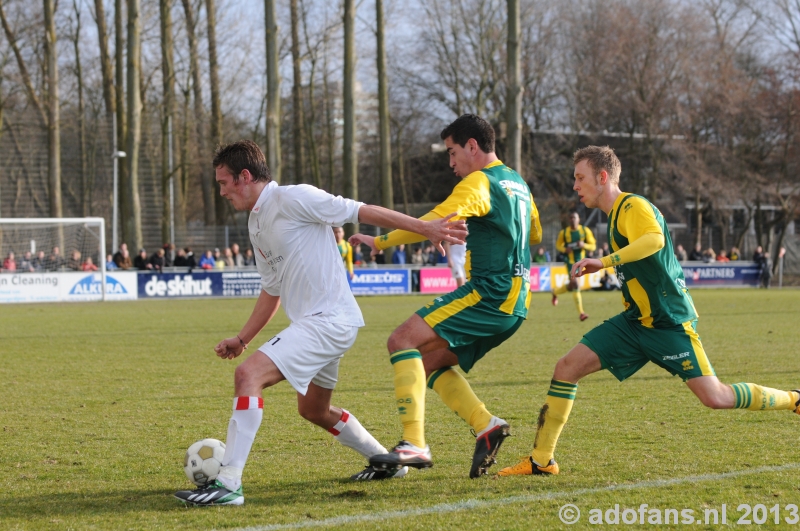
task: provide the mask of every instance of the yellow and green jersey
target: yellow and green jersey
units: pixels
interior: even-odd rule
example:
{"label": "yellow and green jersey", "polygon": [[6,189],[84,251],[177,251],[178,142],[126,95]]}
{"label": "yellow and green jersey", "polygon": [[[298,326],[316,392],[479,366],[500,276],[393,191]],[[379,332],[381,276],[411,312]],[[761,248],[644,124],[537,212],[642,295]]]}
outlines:
{"label": "yellow and green jersey", "polygon": [[[586,251],[590,252],[596,250],[596,241],[592,232],[589,228],[579,224],[577,229],[573,229],[569,226],[561,230],[557,236],[556,249],[566,256],[565,263],[569,270],[574,263],[586,257]],[[584,242],[583,248],[579,247],[579,242]]]}
{"label": "yellow and green jersey", "polygon": [[[506,314],[527,317],[530,289],[530,245],[541,242],[542,231],[538,213],[529,187],[516,171],[506,166],[500,161],[494,161],[479,171],[469,174],[458,183],[449,197],[421,219],[427,220],[442,218],[456,211],[454,220],[466,219],[468,227],[466,264],[465,268],[468,281],[475,291],[475,297]],[[425,240],[423,236],[399,230],[391,232],[376,239],[376,247],[382,249],[402,243],[412,243]]]}
{"label": "yellow and green jersey", "polygon": [[637,320],[646,328],[667,328],[689,322],[698,317],[691,297],[686,287],[683,271],[675,256],[672,241],[663,216],[657,208],[644,198],[633,194],[623,193],[616,200],[608,216],[608,239],[613,253],[617,252],[646,233],[660,233],[664,239],[664,247],[648,257],[627,263],[615,265],[616,274],[622,285],[623,302],[626,308],[624,314],[628,319]]}
{"label": "yellow and green jersey", "polygon": [[345,267],[351,276],[354,272],[353,267],[353,250],[351,245],[348,241],[343,239],[341,242],[337,242],[337,247],[342,258]]}

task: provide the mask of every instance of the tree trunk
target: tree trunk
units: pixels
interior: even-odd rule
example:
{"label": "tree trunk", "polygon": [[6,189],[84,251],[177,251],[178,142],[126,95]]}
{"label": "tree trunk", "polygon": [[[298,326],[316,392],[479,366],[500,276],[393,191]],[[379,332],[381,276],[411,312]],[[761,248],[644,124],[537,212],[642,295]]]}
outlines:
{"label": "tree trunk", "polygon": [[109,123],[110,124],[112,120],[111,116],[115,113],[114,85],[113,74],[108,47],[108,30],[106,24],[104,5],[104,0],[95,0],[95,14],[98,34],[102,81],[103,87],[103,96]]}
{"label": "tree trunk", "polygon": [[699,188],[695,188],[695,211],[696,221],[695,226],[696,232],[695,234],[694,245],[702,244],[702,210],[700,207],[700,192]]}
{"label": "tree trunk", "polygon": [[44,0],[45,42],[45,55],[47,86],[48,166],[49,203],[51,217],[62,217],[61,172],[60,147],[60,118],[58,80],[58,65],[56,33],[54,16],[55,5],[54,0]]}
{"label": "tree trunk", "polygon": [[304,133],[303,129],[304,117],[304,110],[302,90],[302,80],[299,35],[299,21],[297,5],[297,0],[290,0],[291,38],[292,36],[291,50],[293,70],[292,102],[293,130],[294,164],[293,182],[297,184],[305,182],[304,153]]}
{"label": "tree trunk", "polygon": [[333,98],[330,91],[328,65],[327,61],[328,55],[328,35],[327,31],[324,37],[323,60],[323,84],[325,111],[325,133],[327,156],[328,184],[328,191],[335,195],[334,183],[335,169],[335,152],[334,148],[335,136],[335,131],[333,113]]}
{"label": "tree trunk", "polygon": [[140,0],[127,0],[128,23],[127,24],[127,118],[128,130],[126,151],[128,173],[126,197],[122,210],[123,222],[123,241],[127,242],[131,249],[138,249],[143,245],[141,218],[141,212],[138,185],[138,164],[140,144],[141,124],[140,60],[141,54],[140,27]]}
{"label": "tree trunk", "polygon": [[190,135],[189,122],[189,105],[191,97],[191,90],[187,87],[183,92],[183,97],[182,114],[179,157],[180,171],[181,178],[179,187],[182,192],[177,196],[181,199],[178,205],[178,219],[180,219],[183,227],[185,225],[186,217],[186,205],[188,201],[189,191],[190,176],[188,148]]}
{"label": "tree trunk", "polygon": [[[124,4],[123,0],[115,0],[115,104],[117,131],[115,143],[118,150],[126,149],[128,136],[125,106],[125,91],[124,76],[125,69],[123,52],[125,45],[125,39],[123,27],[123,14]],[[118,160],[118,205],[120,215],[127,201],[128,189],[128,166],[125,160]],[[119,223],[121,239],[119,243],[124,243],[125,225],[120,216]],[[139,249],[131,245],[130,249],[132,253]]]}
{"label": "tree trunk", "polygon": [[266,116],[267,161],[273,180],[280,182],[282,175],[281,146],[280,129],[281,129],[280,98],[279,51],[278,31],[275,0],[265,0],[266,52],[267,82],[268,96]]}
{"label": "tree trunk", "polygon": [[[218,68],[216,35],[216,17],[215,0],[205,0],[207,15],[208,50],[209,58],[209,75],[211,98],[211,120],[210,129],[212,150],[216,151],[217,147],[223,143],[223,119],[221,109],[221,103]],[[211,186],[215,202],[216,221],[218,225],[224,225],[229,211],[229,203],[217,192],[215,176],[209,172],[211,181]],[[210,166],[204,162],[208,158],[204,155],[200,157],[203,162],[202,166],[206,168]]]}
{"label": "tree trunk", "polygon": [[321,177],[321,170],[315,132],[316,126],[316,118],[315,81],[316,69],[318,61],[318,50],[312,49],[308,33],[307,12],[304,5],[302,5],[304,38],[310,59],[310,65],[308,97],[309,105],[309,113],[304,125],[306,138],[307,138],[311,161],[311,169],[313,184],[318,188],[322,188]]}
{"label": "tree trunk", "polygon": [[171,14],[172,0],[159,0],[161,41],[162,65],[163,107],[161,129],[161,180],[162,202],[162,215],[161,230],[163,242],[171,242],[170,220],[174,217],[177,224],[177,216],[172,210],[172,205],[170,201],[170,182],[173,182],[174,203],[180,203],[176,196],[180,194],[181,186],[174,186],[174,174],[171,162],[172,157],[170,138],[174,124],[174,107],[175,91],[173,31]]}
{"label": "tree trunk", "polygon": [[75,56],[75,70],[77,85],[78,107],[78,122],[79,144],[80,168],[81,196],[81,214],[84,218],[90,215],[92,190],[93,183],[90,179],[88,169],[86,147],[86,133],[83,76],[80,49],[80,39],[81,31],[80,8],[76,0],[73,0],[73,5],[76,23],[75,32],[73,38],[73,45]]}
{"label": "tree trunk", "polygon": [[394,210],[390,124],[386,63],[386,58],[384,28],[383,0],[376,0],[377,52],[378,92],[378,102],[380,149],[379,159],[381,191],[381,205],[387,209]]}
{"label": "tree trunk", "polygon": [[[182,0],[186,23],[186,30],[189,47],[190,63],[190,75],[192,83],[194,102],[194,116],[197,140],[198,159],[206,160],[207,152],[205,144],[204,121],[204,112],[200,76],[196,30],[196,21],[190,0]],[[215,222],[215,214],[214,191],[211,180],[206,175],[206,165],[196,161],[195,165],[198,171],[202,192],[205,224],[211,227]]]}
{"label": "tree trunk", "polygon": [[520,11],[519,0],[507,0],[508,21],[507,52],[508,85],[506,101],[507,141],[506,165],[522,174],[522,105],[521,66],[519,49],[520,45]]}
{"label": "tree trunk", "polygon": [[[355,109],[354,100],[355,78],[355,63],[356,59],[354,38],[355,28],[355,0],[344,0],[344,70],[343,93],[343,118],[344,122],[343,135],[343,174],[344,184],[343,195],[354,200],[358,200],[357,160],[355,130]],[[352,227],[348,225],[346,229],[348,236],[359,231],[357,222]]]}

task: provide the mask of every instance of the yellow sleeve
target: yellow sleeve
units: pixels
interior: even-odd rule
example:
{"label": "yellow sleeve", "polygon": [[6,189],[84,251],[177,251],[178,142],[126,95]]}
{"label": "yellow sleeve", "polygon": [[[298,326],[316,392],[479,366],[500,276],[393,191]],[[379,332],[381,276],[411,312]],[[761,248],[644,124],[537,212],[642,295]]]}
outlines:
{"label": "yellow sleeve", "polygon": [[457,220],[472,217],[481,217],[487,215],[491,209],[490,184],[486,175],[481,170],[470,174],[458,183],[448,198],[431,211],[442,217],[454,212],[459,214],[452,219]]}
{"label": "yellow sleeve", "polygon": [[594,251],[596,248],[596,240],[592,231],[588,227],[584,226],[585,237],[584,241],[584,245],[583,249],[588,252]]}
{"label": "yellow sleeve", "polygon": [[604,267],[613,266],[640,260],[654,254],[665,246],[665,237],[656,218],[650,203],[638,197],[630,199],[623,211],[619,213],[617,221],[617,229],[621,235],[627,238],[629,242],[627,246],[601,259]]}
{"label": "yellow sleeve", "polygon": [[[375,239],[375,244],[378,249],[382,250],[402,244],[409,244],[421,242],[427,239],[425,236],[405,230],[394,230]],[[443,217],[432,211],[418,218],[424,221],[439,219]]]}
{"label": "yellow sleeve", "polygon": [[352,245],[347,241],[347,252],[345,260],[346,264],[346,268],[350,275],[354,275],[353,262],[353,249]]}
{"label": "yellow sleeve", "polygon": [[543,233],[538,211],[531,193],[530,197],[531,203],[531,219],[530,228],[529,245],[535,245],[541,243],[543,237]]}
{"label": "yellow sleeve", "polygon": [[567,249],[566,250],[565,235],[565,230],[567,229],[562,229],[558,234],[556,244],[556,250],[561,253],[565,253]]}
{"label": "yellow sleeve", "polygon": [[[489,180],[483,172],[479,171],[470,174],[457,184],[450,196],[428,213],[418,219],[426,221],[443,218],[454,212],[458,214],[451,219],[456,220],[472,217],[481,217],[487,215],[491,209],[490,188]],[[426,237],[409,231],[395,230],[381,236],[375,240],[376,247],[380,250],[401,244],[410,244],[425,241]]]}
{"label": "yellow sleeve", "polygon": [[647,201],[638,197],[633,197],[627,202],[619,216],[617,222],[617,230],[631,243],[643,235],[649,233],[657,233],[663,235],[662,229],[657,220],[651,204]]}

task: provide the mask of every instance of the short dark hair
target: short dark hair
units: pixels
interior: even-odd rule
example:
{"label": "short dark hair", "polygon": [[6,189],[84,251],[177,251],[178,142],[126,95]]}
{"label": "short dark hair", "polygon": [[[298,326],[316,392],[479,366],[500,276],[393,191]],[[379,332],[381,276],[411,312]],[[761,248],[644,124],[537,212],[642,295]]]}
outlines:
{"label": "short dark hair", "polygon": [[485,120],[474,114],[464,114],[451,123],[441,132],[440,136],[443,141],[451,136],[453,141],[463,148],[470,138],[475,139],[479,148],[485,153],[493,153],[495,150],[495,132],[492,126]]}
{"label": "short dark hair", "polygon": [[262,181],[271,182],[271,175],[264,154],[256,143],[250,140],[240,140],[229,144],[219,146],[216,152],[212,163],[215,168],[225,165],[232,173],[234,182],[238,182],[239,176],[244,169],[248,170],[252,176],[254,182]]}

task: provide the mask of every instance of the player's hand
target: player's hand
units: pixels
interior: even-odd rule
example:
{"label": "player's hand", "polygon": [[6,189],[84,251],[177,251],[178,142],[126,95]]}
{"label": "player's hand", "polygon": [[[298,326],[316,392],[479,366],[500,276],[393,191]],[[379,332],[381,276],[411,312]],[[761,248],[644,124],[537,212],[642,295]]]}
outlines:
{"label": "player's hand", "polygon": [[233,337],[222,340],[219,344],[214,347],[214,350],[217,356],[224,359],[233,359],[239,356],[244,350],[244,349],[238,337]]}
{"label": "player's hand", "polygon": [[365,244],[369,246],[371,250],[371,254],[373,255],[377,254],[379,250],[377,248],[375,244],[375,237],[359,233],[351,236],[347,241],[354,247],[360,244]]}
{"label": "player's hand", "polygon": [[585,247],[585,243],[582,241],[577,241],[576,244],[577,248],[581,248],[581,249]]}
{"label": "player's hand", "polygon": [[457,245],[464,244],[468,233],[466,221],[464,220],[451,221],[451,218],[459,214],[455,212],[442,218],[425,222],[425,228],[422,234],[427,237],[436,247],[443,256],[446,256],[446,252],[441,242],[446,242]]}
{"label": "player's hand", "polygon": [[590,274],[598,271],[604,268],[600,259],[586,258],[575,263],[572,268],[570,277],[574,279],[582,276],[586,274]]}

